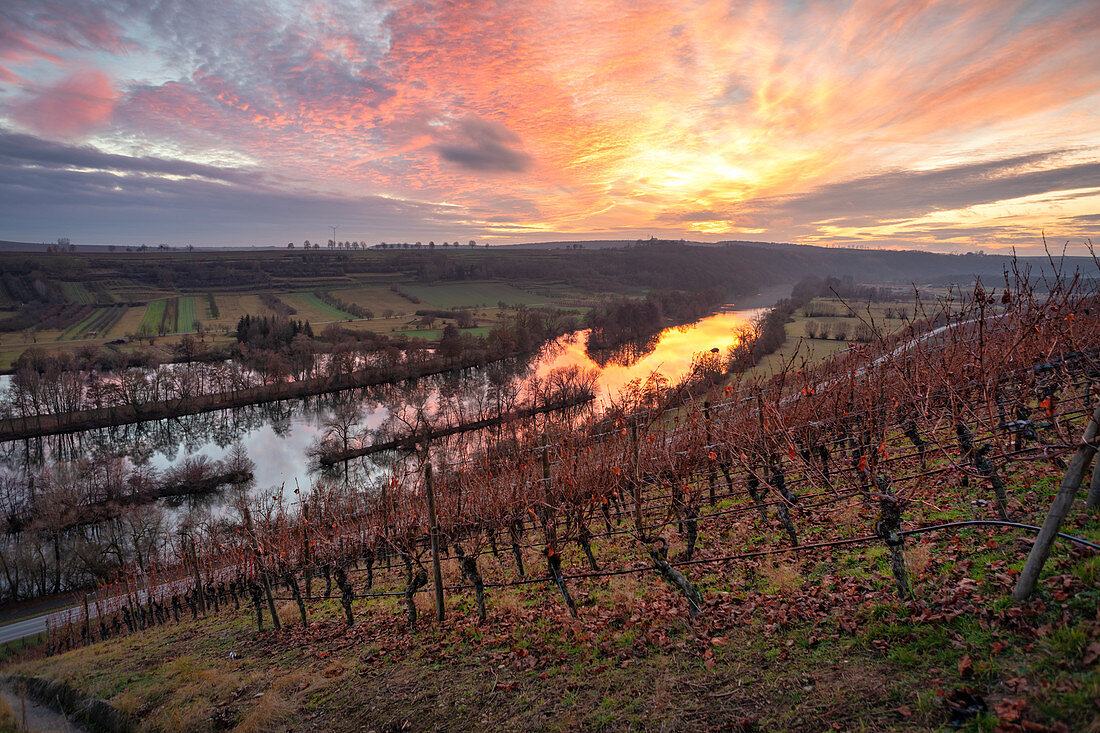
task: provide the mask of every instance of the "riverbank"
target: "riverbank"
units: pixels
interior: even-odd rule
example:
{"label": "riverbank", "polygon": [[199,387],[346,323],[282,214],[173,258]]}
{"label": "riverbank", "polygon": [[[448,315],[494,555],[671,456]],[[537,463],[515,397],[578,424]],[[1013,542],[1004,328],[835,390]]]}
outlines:
{"label": "riverbank", "polygon": [[[487,365],[484,355],[478,354],[460,359],[430,357],[417,364],[403,363],[387,367],[372,367],[327,377],[316,377],[264,385],[226,392],[192,396],[173,400],[77,411],[62,415],[53,414],[11,418],[0,421],[0,442],[68,433],[143,422],[173,418],[258,404],[295,399],[351,389],[396,383]],[[497,360],[516,358],[516,353]]]}
{"label": "riverbank", "polygon": [[401,436],[392,440],[376,442],[368,445],[339,448],[333,446],[327,450],[323,448],[317,459],[320,465],[329,466],[355,458],[401,448],[414,449],[416,445],[458,434],[479,430],[547,413],[562,411],[590,403],[596,398],[593,389],[587,389],[581,394],[569,395],[559,399],[552,399],[545,403],[537,406],[513,410],[498,416],[443,427],[439,427],[420,433]]}

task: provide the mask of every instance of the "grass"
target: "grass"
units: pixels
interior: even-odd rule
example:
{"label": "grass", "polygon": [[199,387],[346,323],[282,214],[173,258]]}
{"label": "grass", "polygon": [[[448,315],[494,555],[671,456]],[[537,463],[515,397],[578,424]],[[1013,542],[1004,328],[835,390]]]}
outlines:
{"label": "grass", "polygon": [[299,292],[288,295],[285,300],[299,312],[294,318],[306,320],[316,323],[331,321],[341,321],[354,318],[355,317],[330,305],[321,300],[311,292],[307,293]]}
{"label": "grass", "polygon": [[141,307],[124,307],[121,316],[111,329],[107,331],[104,335],[110,338],[121,338],[136,332],[140,326],[146,309]]}
{"label": "grass", "polygon": [[[783,346],[775,352],[763,358],[749,373],[767,374],[780,369],[792,359],[797,364],[804,359],[811,363],[820,362],[848,348],[848,341],[852,339],[857,325],[862,322],[837,298],[818,298],[796,313],[793,320],[786,325],[787,339]],[[850,303],[851,308],[864,319],[874,318],[875,325],[885,333],[891,333],[904,328],[906,321],[896,318],[887,319],[884,314],[887,309],[907,308],[911,315],[913,305],[912,300],[900,299],[892,302]],[[811,322],[819,327],[826,326],[832,331],[837,325],[843,325],[847,330],[847,340],[839,340],[832,338],[809,338],[807,332]],[[806,316],[807,308],[812,314],[814,307],[829,309],[839,315],[833,316]]]}
{"label": "grass", "polygon": [[167,300],[157,300],[148,304],[136,332],[143,335],[155,335],[159,333],[162,324],[164,320],[167,307]]}
{"label": "grass", "polygon": [[198,309],[195,296],[183,296],[178,299],[178,309],[177,326],[176,330],[186,332],[194,331],[194,323],[199,320],[197,315]]}

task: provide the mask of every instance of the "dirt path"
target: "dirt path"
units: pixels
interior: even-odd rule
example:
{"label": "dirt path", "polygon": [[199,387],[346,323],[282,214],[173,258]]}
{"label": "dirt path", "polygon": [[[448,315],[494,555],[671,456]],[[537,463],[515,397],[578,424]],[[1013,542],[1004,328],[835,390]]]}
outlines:
{"label": "dirt path", "polygon": [[8,706],[21,730],[30,731],[34,733],[84,733],[87,729],[75,723],[65,716],[44,705],[39,704],[7,686],[0,686],[0,698]]}

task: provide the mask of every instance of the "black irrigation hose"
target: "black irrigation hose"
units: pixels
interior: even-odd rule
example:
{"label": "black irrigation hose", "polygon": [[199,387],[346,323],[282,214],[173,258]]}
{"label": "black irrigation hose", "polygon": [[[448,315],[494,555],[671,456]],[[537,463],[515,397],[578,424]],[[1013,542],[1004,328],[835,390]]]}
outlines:
{"label": "black irrigation hose", "polygon": [[[902,535],[912,535],[939,530],[972,526],[1001,526],[1027,530],[1037,533],[1041,531],[1041,527],[1021,523],[999,520],[968,520],[924,527],[902,531]],[[1079,537],[1059,532],[1057,536],[1070,541],[1100,551],[1100,544],[1096,544]]]}

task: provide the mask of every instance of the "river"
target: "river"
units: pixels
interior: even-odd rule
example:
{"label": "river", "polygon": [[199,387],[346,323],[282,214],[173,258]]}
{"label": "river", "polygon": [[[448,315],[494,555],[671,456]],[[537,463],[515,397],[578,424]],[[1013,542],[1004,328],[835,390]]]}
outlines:
{"label": "river", "polygon": [[[105,452],[162,470],[188,456],[204,455],[211,459],[223,459],[239,441],[256,464],[254,485],[260,490],[308,485],[317,474],[307,460],[307,449],[323,435],[325,422],[338,404],[349,401],[359,403],[362,413],[358,429],[376,429],[407,396],[407,389],[387,386],[268,404],[26,441],[0,442],[0,464],[15,469]],[[574,366],[598,371],[598,399],[606,401],[633,379],[643,380],[654,370],[674,381],[688,372],[695,354],[716,349],[722,351],[736,340],[736,332],[761,312],[761,307],[784,295],[781,289],[770,289],[749,300],[750,308],[723,310],[689,325],[666,329],[641,346],[594,358],[586,352],[587,331],[579,332],[550,343],[526,363],[495,366],[496,374],[489,375],[493,368],[467,370],[462,373],[420,380],[419,391],[429,391],[429,400],[442,391],[451,394],[460,389],[482,390],[491,379],[523,380],[533,375],[543,377],[556,368]]]}

